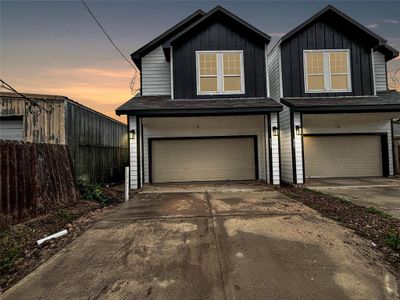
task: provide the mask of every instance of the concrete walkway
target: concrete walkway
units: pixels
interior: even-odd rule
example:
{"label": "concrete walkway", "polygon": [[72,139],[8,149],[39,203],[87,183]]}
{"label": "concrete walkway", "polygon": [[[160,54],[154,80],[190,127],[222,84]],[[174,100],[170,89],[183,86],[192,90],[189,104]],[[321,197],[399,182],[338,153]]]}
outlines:
{"label": "concrete walkway", "polygon": [[380,177],[375,178],[371,177],[365,178],[348,178],[326,179],[314,179],[308,180],[306,185],[308,188],[348,200],[360,205],[368,207],[375,207],[397,218],[400,218],[400,178],[394,178],[392,179]]}
{"label": "concrete walkway", "polygon": [[0,297],[4,299],[234,299],[397,299],[397,285],[394,277],[380,262],[382,257],[372,249],[371,243],[358,237],[351,231],[341,227],[301,204],[290,199],[272,188],[256,182],[245,183],[168,185],[148,186],[132,200],[111,213],[67,247]]}

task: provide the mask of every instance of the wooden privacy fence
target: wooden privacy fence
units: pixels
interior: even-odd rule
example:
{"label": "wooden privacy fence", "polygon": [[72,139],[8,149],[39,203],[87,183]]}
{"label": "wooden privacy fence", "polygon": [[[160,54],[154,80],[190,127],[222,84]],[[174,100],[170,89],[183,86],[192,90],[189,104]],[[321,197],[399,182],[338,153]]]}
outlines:
{"label": "wooden privacy fence", "polygon": [[44,214],[60,207],[68,206],[79,200],[79,193],[73,175],[73,171],[70,157],[68,149],[66,145],[42,144],[0,141],[0,227],[4,227],[38,215]]}

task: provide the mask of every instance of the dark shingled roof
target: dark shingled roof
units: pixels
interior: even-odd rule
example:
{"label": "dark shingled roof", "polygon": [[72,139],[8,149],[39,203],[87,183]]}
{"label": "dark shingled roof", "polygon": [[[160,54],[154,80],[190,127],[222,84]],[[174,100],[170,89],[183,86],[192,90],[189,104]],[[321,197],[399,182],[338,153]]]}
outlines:
{"label": "dark shingled roof", "polygon": [[171,100],[170,96],[136,96],[121,106],[116,111],[117,115],[128,114],[152,116],[167,115],[206,115],[229,114],[257,114],[266,113],[274,111],[277,112],[282,110],[282,105],[270,98],[236,98],[202,99],[175,99]]}
{"label": "dark shingled roof", "polygon": [[292,98],[282,98],[280,102],[290,107],[293,111],[304,112],[361,112],[365,111],[378,112],[389,112],[400,111],[400,93],[396,91],[388,91],[386,92],[381,92],[377,93],[377,96],[364,96],[336,97]]}

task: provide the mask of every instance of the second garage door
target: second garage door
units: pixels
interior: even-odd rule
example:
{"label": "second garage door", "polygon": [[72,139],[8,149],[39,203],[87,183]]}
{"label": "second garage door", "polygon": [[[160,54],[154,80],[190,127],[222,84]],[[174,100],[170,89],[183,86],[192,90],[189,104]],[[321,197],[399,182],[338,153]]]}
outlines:
{"label": "second garage door", "polygon": [[207,138],[151,140],[151,177],[153,183],[170,182],[177,182],[231,180],[252,180],[256,179],[255,153],[255,139],[252,137],[240,137],[236,138]]}
{"label": "second garage door", "polygon": [[381,137],[377,135],[363,135],[331,136],[304,136],[304,150],[305,170],[306,178],[342,177],[382,176],[382,160]]}

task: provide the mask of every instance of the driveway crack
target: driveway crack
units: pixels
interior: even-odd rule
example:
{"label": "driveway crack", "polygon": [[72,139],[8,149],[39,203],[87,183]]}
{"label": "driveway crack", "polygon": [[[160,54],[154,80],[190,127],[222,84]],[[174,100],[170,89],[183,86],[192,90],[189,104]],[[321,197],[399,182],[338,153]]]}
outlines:
{"label": "driveway crack", "polygon": [[216,246],[218,264],[222,283],[222,288],[225,300],[227,299],[225,287],[225,282],[222,267],[222,262],[221,253],[219,245],[215,227],[214,222],[215,221],[210,202],[209,197],[207,190],[205,192],[205,196],[209,212],[211,219],[211,227],[212,233],[214,237]]}

